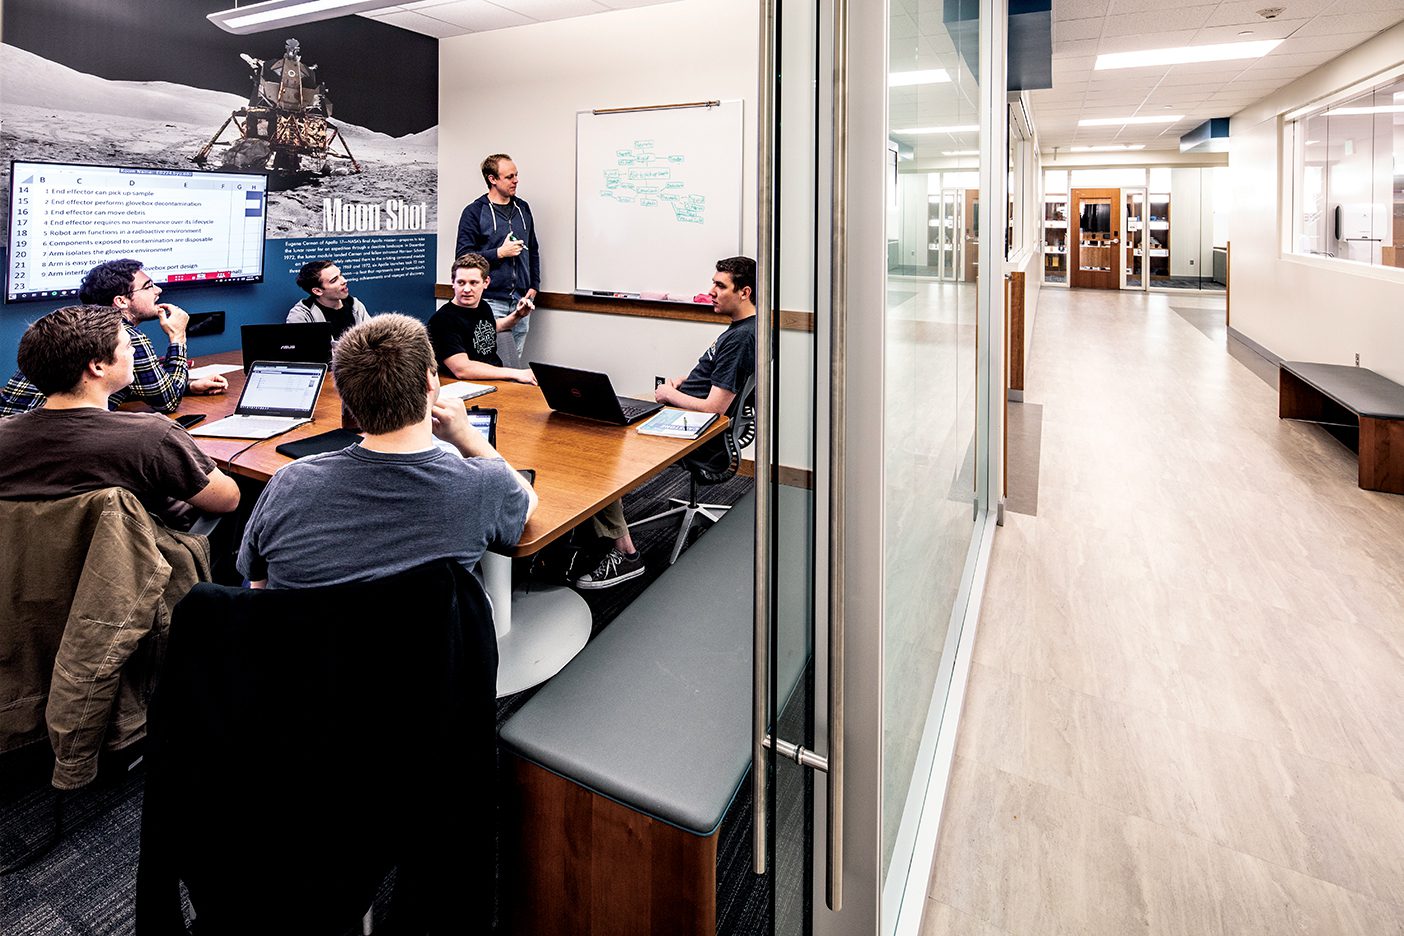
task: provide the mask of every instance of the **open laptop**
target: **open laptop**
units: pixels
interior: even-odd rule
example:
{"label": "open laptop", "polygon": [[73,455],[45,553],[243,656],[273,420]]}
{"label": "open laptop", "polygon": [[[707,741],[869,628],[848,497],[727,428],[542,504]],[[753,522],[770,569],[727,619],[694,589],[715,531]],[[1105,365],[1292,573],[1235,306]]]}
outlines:
{"label": "open laptop", "polygon": [[615,395],[610,379],[606,374],[555,365],[531,362],[530,366],[549,406],[555,411],[618,425],[628,425],[661,409],[660,403]]}
{"label": "open laptop", "polygon": [[241,339],[244,370],[247,375],[254,361],[331,363],[331,324],[324,322],[303,323],[252,324],[241,326]]}
{"label": "open laptop", "polygon": [[261,439],[269,438],[311,421],[327,371],[325,363],[279,362],[257,361],[252,365],[234,415],[190,430],[191,435],[226,438]]}

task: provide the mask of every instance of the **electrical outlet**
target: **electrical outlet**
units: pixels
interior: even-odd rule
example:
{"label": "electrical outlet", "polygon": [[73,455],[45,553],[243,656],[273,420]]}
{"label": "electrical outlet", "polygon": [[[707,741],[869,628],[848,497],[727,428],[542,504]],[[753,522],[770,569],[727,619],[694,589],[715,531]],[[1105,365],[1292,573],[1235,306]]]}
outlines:
{"label": "electrical outlet", "polygon": [[1189,266],[1194,266],[1196,261],[1194,259],[1190,259],[1189,262]]}
{"label": "electrical outlet", "polygon": [[190,338],[221,334],[225,331],[225,311],[200,312],[190,313],[186,336]]}
{"label": "electrical outlet", "polygon": [[1360,366],[1360,354],[1356,352],[1355,356],[1355,366]]}

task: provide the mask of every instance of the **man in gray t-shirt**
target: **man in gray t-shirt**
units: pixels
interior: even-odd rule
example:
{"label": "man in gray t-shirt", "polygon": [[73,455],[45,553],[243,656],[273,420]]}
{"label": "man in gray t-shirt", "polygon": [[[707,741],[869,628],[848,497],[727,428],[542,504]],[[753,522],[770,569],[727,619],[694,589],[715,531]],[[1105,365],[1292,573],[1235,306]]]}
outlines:
{"label": "man in gray t-shirt", "polygon": [[[423,324],[405,315],[381,315],[346,331],[334,351],[333,370],[340,394],[367,434],[362,442],[337,452],[302,459],[281,469],[270,481],[249,518],[238,559],[238,570],[256,587],[313,587],[385,577],[439,558],[452,558],[471,570],[488,548],[507,549],[516,543],[537,501],[535,493],[468,422],[462,401],[437,401],[439,386],[433,351]],[[436,435],[455,450],[435,443]]]}

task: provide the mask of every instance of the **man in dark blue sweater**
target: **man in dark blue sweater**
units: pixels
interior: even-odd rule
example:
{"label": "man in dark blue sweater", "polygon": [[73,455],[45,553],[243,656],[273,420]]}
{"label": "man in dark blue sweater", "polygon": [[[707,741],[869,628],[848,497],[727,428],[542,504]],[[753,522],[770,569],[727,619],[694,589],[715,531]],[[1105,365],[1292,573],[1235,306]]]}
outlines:
{"label": "man in dark blue sweater", "polygon": [[[528,203],[516,197],[519,170],[507,154],[494,154],[484,160],[480,168],[489,190],[464,209],[460,219],[454,257],[474,252],[487,258],[491,266],[489,287],[483,296],[496,318],[501,319],[522,308],[533,309],[540,286],[540,258],[532,213]],[[512,328],[513,341],[520,360],[530,322],[522,316]]]}

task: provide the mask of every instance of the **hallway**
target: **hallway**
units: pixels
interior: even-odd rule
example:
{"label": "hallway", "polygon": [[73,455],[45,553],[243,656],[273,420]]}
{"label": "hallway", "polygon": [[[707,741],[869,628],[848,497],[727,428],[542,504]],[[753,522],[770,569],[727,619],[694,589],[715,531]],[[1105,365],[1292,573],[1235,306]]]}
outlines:
{"label": "hallway", "polygon": [[996,540],[923,933],[931,936],[1209,934],[1404,934],[1404,498],[1358,490],[1354,456],[1315,426],[1278,421],[1276,388],[1224,349],[1222,325],[1205,327],[1206,310],[1223,308],[1220,297],[1048,290],[1041,293],[1026,398],[1043,409],[1037,516],[1009,513]]}

